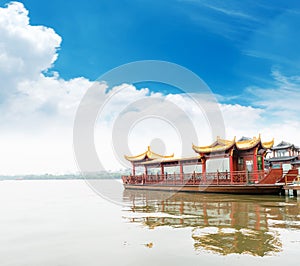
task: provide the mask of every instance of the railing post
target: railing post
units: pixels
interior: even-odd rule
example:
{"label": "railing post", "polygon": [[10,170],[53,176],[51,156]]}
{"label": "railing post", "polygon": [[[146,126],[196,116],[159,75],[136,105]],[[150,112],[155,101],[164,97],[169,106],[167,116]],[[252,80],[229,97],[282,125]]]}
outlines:
{"label": "railing post", "polygon": [[287,184],[287,175],[285,175],[285,187]]}
{"label": "railing post", "polygon": [[230,183],[233,184],[234,180],[234,171],[232,170],[230,170]]}

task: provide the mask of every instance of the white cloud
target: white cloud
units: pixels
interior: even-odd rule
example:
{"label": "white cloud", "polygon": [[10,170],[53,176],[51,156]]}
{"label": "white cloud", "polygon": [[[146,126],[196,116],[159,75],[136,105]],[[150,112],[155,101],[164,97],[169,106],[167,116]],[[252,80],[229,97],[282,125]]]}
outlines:
{"label": "white cloud", "polygon": [[260,123],[256,123],[261,129],[261,133],[274,137],[276,142],[280,142],[282,139],[300,145],[300,137],[299,133],[300,127],[300,120],[299,116],[300,110],[300,76],[289,76],[283,75],[279,70],[273,70],[272,75],[274,82],[273,86],[269,88],[249,87],[246,91],[248,96],[252,95],[252,104],[255,106],[259,106],[263,111],[261,115]]}
{"label": "white cloud", "polygon": [[220,104],[226,127],[227,136],[235,136],[239,137],[244,136],[252,137],[261,133],[263,140],[271,140],[274,136],[275,143],[279,143],[282,139],[299,145],[300,143],[300,137],[299,133],[300,127],[300,120],[299,116],[300,110],[300,76],[288,76],[281,73],[278,69],[274,69],[271,74],[273,81],[273,85],[268,88],[255,87],[253,86],[248,87],[240,97],[249,102],[249,106],[242,106],[238,104],[233,105],[229,104]]}
{"label": "white cloud", "polygon": [[238,138],[244,136],[252,137],[258,134],[262,129],[262,122],[263,118],[264,110],[260,108],[254,108],[250,106],[242,106],[238,104],[233,105],[231,104],[221,104],[220,107],[223,115],[226,128],[227,136],[231,139],[234,135]]}
{"label": "white cloud", "polygon": [[61,37],[55,33],[53,29],[42,26],[33,26],[29,24],[28,10],[26,10],[22,3],[12,2],[4,8],[0,8],[0,77],[1,81],[0,94],[0,99],[9,95],[17,89],[18,82],[28,79],[34,80],[39,78],[41,71],[44,71],[50,68],[57,58],[57,49],[59,48],[61,41]]}
{"label": "white cloud", "polygon": [[266,110],[266,112],[271,119],[275,119],[278,121],[284,121],[291,120],[289,121],[299,120],[300,104],[299,106],[300,98],[300,76],[286,76],[277,70],[272,70],[272,76],[274,80],[274,84],[273,87],[269,88],[249,87],[246,91],[254,96],[253,100],[253,104],[260,106]]}
{"label": "white cloud", "polygon": [[1,147],[0,154],[1,166],[1,174],[59,172],[71,170],[75,170],[72,148],[72,123],[78,103],[86,90],[92,83],[84,78],[78,78],[66,81],[59,77],[57,73],[50,77],[46,77],[43,72],[51,68],[58,56],[57,51],[61,42],[61,38],[53,29],[42,26],[32,26],[29,22],[28,12],[22,3],[12,2],[4,8],[0,8],[0,113],[0,139]]}
{"label": "white cloud", "polygon": [[147,89],[138,90],[132,85],[124,84],[113,89],[107,96],[109,100],[100,112],[96,129],[95,134],[96,147],[101,161],[106,169],[117,168],[124,166],[129,166],[124,159],[123,155],[137,154],[144,152],[148,145],[153,144],[153,140],[159,139],[165,148],[157,151],[166,154],[175,153],[175,156],[190,155],[195,155],[191,147],[193,142],[197,144],[211,141],[211,134],[209,126],[204,113],[197,105],[198,101],[186,95],[178,94],[173,94],[163,95],[159,93],[152,93]]}

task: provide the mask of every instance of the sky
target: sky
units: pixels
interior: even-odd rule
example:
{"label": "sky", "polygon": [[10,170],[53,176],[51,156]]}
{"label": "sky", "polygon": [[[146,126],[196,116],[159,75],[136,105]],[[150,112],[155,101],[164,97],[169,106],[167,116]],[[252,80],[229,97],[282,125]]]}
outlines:
{"label": "sky", "polygon": [[[207,145],[213,142],[205,116],[184,93],[164,84],[150,83],[130,84],[124,83],[108,90],[108,85],[95,80],[108,71],[127,63],[143,60],[160,60],[180,65],[198,75],[207,85],[216,99],[224,121],[226,138],[261,135],[263,140],[275,139],[275,143],[285,140],[300,145],[299,129],[300,95],[300,52],[298,28],[300,24],[300,2],[290,0],[229,1],[207,0],[126,1],[92,0],[88,3],[80,1],[35,1],[9,2],[0,0],[0,159],[1,163],[0,174],[71,173],[79,171],[73,148],[73,130],[76,113],[81,101],[89,88],[96,86],[102,97],[110,99],[101,112],[95,125],[94,143],[100,160],[107,170],[116,170],[127,166],[113,138],[118,134],[113,133],[126,108],[136,108],[140,114],[152,114],[164,104],[172,103],[174,108],[182,111],[183,117],[165,110],[158,119],[147,116],[136,121],[127,133],[122,132],[132,154],[143,152],[149,143],[166,152],[181,156],[183,147],[191,150],[191,143]],[[197,137],[182,135],[181,130],[185,127],[186,117],[193,122]],[[204,98],[200,93],[194,92],[193,99]]]}

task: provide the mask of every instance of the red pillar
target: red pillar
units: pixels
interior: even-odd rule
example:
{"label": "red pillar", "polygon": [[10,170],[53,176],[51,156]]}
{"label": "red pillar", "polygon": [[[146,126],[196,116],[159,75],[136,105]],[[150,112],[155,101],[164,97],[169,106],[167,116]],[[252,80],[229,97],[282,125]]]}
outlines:
{"label": "red pillar", "polygon": [[145,168],[145,180],[147,184],[148,178],[148,170],[146,165]]}
{"label": "red pillar", "polygon": [[264,160],[266,153],[267,152],[264,152],[262,156],[262,169],[264,172],[265,166]]}
{"label": "red pillar", "polygon": [[203,181],[206,182],[207,181],[206,178],[206,158],[203,158],[201,159],[202,163],[202,171]]}
{"label": "red pillar", "polygon": [[184,181],[183,174],[183,164],[181,163],[179,164],[180,170],[180,180],[183,185],[183,179]]}
{"label": "red pillar", "polygon": [[233,163],[233,154],[231,151],[229,158],[230,167],[229,165],[230,169],[230,181],[232,184],[234,180],[233,179],[234,166]]}
{"label": "red pillar", "polygon": [[233,159],[234,159],[233,155],[234,151],[234,148],[232,148],[229,152],[229,166],[230,170],[229,168],[230,176],[230,182],[233,183],[234,181],[234,163]]}
{"label": "red pillar", "polygon": [[258,148],[256,148],[254,149],[253,160],[253,168],[255,181],[258,181],[257,166],[257,156]]}
{"label": "red pillar", "polygon": [[164,167],[162,163],[161,164],[161,174],[163,178],[163,180],[165,180],[164,173]]}
{"label": "red pillar", "polygon": [[135,176],[135,164],[133,162],[132,167],[132,175]]}

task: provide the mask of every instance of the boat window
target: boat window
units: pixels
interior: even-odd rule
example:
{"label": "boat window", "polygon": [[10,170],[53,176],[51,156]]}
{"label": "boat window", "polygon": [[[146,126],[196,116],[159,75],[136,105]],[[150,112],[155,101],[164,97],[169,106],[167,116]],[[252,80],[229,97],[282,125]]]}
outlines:
{"label": "boat window", "polygon": [[192,172],[198,173],[202,173],[202,165],[200,164],[196,165],[183,165],[183,173],[194,173]]}
{"label": "boat window", "polygon": [[207,160],[206,165],[207,172],[217,172],[217,171],[221,172],[230,171],[229,164],[229,158],[219,158],[217,159],[213,159]]}

